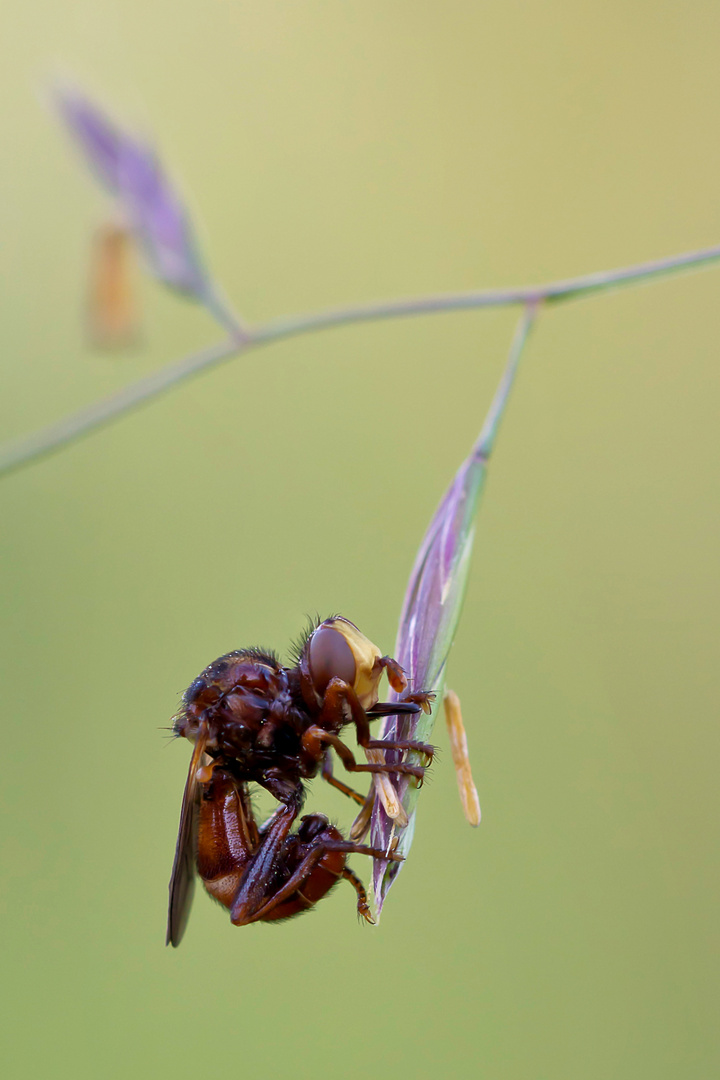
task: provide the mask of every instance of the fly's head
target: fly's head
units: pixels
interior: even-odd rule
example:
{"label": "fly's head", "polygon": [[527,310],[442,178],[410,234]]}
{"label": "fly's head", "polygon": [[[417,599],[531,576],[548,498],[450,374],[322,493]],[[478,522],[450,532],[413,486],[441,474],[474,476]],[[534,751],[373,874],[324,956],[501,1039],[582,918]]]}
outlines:
{"label": "fly's head", "polygon": [[301,652],[299,666],[306,697],[310,694],[319,706],[322,702],[325,692],[333,678],[339,678],[352,687],[360,703],[365,710],[371,709],[378,701],[380,682],[384,668],[381,651],[352,622],[340,616],[334,616],[319,624],[308,637]]}

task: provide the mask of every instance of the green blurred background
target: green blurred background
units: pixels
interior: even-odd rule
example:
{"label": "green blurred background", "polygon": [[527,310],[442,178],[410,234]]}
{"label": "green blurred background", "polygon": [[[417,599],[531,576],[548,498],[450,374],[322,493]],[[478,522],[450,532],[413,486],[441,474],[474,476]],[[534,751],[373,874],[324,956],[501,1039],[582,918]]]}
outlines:
{"label": "green blurred background", "polygon": [[[720,269],[548,311],[532,340],[489,476],[469,593],[448,679],[461,695],[485,820],[476,832],[462,820],[447,743],[421,799],[416,844],[376,931],[356,925],[352,892],[342,886],[313,913],[284,925],[232,929],[226,914],[200,894],[181,950],[163,948],[166,892],[189,748],[162,738],[181,691],[206,663],[225,650],[260,641],[284,651],[309,612],[342,611],[389,650],[412,557],[439,496],[476,434],[505,356],[515,317],[511,311],[449,315],[341,329],[278,344],[225,367],[1,484],[3,588],[2,1061],[14,1077],[373,1076],[517,1079],[702,1078],[717,1076],[718,362]],[[88,240],[105,207],[42,96],[49,79],[68,73],[119,115],[153,132],[199,219],[208,261],[248,319],[379,298],[543,281],[706,246],[720,239],[720,15],[716,4],[463,2],[138,0],[7,1],[1,85],[2,436],[22,435],[220,336],[206,315],[144,281],[144,347],[112,358],[92,352],[82,338]],[[348,825],[352,808],[316,782],[309,803]]]}

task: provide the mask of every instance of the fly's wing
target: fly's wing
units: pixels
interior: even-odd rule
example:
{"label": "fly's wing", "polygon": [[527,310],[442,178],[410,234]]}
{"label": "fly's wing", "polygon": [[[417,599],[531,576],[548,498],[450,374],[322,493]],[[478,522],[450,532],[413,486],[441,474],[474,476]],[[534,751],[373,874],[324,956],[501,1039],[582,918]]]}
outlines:
{"label": "fly's wing", "polygon": [[169,901],[166,944],[179,945],[187,925],[194,889],[195,867],[200,791],[197,774],[202,761],[208,733],[202,724],[192,755],[183,797],[178,835],[173,866],[169,886]]}

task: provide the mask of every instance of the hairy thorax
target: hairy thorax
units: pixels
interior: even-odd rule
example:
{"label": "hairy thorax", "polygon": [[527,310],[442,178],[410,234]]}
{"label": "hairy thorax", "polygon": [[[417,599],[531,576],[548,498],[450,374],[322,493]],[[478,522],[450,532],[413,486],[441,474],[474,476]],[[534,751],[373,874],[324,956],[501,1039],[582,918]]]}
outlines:
{"label": "hairy thorax", "polygon": [[246,780],[259,779],[264,770],[271,767],[298,773],[302,734],[310,722],[292,671],[281,666],[272,654],[254,650],[241,650],[226,655],[213,662],[194,681],[183,696],[181,709],[174,719],[174,733],[194,740],[202,721],[208,730],[207,753],[233,763],[238,779]]}

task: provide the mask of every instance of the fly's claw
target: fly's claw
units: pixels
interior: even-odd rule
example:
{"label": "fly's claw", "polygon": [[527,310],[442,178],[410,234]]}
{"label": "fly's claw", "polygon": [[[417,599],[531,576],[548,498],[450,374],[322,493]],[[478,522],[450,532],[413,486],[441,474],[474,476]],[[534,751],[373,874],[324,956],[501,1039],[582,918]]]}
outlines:
{"label": "fly's claw", "polygon": [[418,691],[404,695],[402,700],[409,703],[416,704],[422,712],[428,715],[431,713],[433,703],[436,697],[436,693],[429,691]]}

